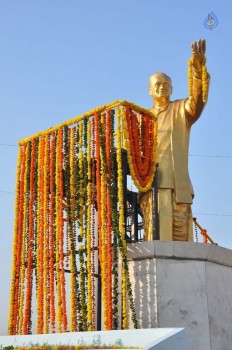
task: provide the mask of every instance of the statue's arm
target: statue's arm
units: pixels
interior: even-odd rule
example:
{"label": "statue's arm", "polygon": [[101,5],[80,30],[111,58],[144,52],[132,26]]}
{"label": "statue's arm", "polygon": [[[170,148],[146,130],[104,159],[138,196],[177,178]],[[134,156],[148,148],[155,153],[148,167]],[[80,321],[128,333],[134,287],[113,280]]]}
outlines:
{"label": "statue's arm", "polygon": [[[195,122],[200,116],[205,105],[202,99],[202,66],[205,61],[206,44],[205,40],[199,40],[198,42],[194,42],[191,46],[192,51],[192,55],[190,59],[191,64],[193,68],[193,76],[192,95],[187,100],[185,105],[186,113],[188,119],[191,124]],[[209,84],[206,85],[209,86]],[[207,93],[208,95],[208,90]]]}

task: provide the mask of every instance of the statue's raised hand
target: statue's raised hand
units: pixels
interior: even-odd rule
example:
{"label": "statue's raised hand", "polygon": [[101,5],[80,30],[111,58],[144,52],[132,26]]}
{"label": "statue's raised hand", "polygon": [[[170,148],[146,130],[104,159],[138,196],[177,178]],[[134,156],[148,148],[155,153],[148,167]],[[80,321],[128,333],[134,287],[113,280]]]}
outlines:
{"label": "statue's raised hand", "polygon": [[203,63],[205,63],[205,59],[206,43],[205,39],[201,39],[197,41],[194,41],[191,46],[192,51],[192,55],[190,59],[192,65],[196,70],[200,70],[202,66]]}

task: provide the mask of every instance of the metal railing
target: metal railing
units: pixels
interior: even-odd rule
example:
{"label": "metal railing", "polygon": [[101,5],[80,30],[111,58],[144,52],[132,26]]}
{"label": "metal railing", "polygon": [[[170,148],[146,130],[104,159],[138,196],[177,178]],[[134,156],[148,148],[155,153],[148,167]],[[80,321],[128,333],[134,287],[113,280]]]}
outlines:
{"label": "metal railing", "polygon": [[217,243],[215,243],[211,237],[207,234],[207,230],[203,228],[202,227],[197,221],[197,218],[193,217],[193,222],[195,226],[196,240],[198,243],[198,237],[197,228],[199,229],[201,234],[203,237],[203,243],[208,243],[209,241],[212,245],[213,244],[217,245]]}

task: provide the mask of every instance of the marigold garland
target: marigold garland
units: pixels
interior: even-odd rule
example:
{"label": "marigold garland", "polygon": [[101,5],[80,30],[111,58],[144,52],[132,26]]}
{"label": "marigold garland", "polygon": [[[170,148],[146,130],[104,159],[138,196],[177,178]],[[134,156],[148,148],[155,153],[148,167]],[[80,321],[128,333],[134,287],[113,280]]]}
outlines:
{"label": "marigold garland", "polygon": [[37,214],[37,218],[39,233],[37,236],[36,254],[37,258],[37,318],[37,333],[43,333],[44,323],[44,310],[43,306],[44,292],[44,269],[45,267],[43,263],[44,255],[44,210],[45,212],[44,203],[44,180],[45,182],[43,162],[45,157],[45,140],[43,136],[39,141],[38,162],[38,201]]}
{"label": "marigold garland", "polygon": [[105,182],[106,174],[106,158],[104,141],[105,135],[104,124],[104,116],[105,115],[101,114],[100,123],[100,159],[101,169],[100,167],[101,175],[101,186],[100,190],[101,196],[101,212],[97,215],[101,215],[101,222],[102,224],[100,232],[101,251],[102,253],[101,260],[102,258],[101,264],[102,284],[103,306],[103,311],[104,329],[108,331],[108,313],[107,290],[107,262],[106,239],[106,227],[107,223],[106,216],[106,186]]}
{"label": "marigold garland", "polygon": [[[101,198],[101,175],[100,154],[100,139],[99,118],[99,114],[95,112],[94,117],[94,121],[96,136],[95,144],[96,150],[96,182],[97,202],[97,209],[98,213],[102,213],[101,212],[101,205],[102,207]],[[100,264],[102,261],[102,244],[101,229],[102,223],[101,216],[100,214],[97,216],[98,236],[98,242],[99,256]]]}
{"label": "marigold garland", "polygon": [[44,291],[44,328],[43,333],[49,333],[50,313],[50,286],[49,263],[49,223],[48,219],[49,207],[48,205],[49,201],[49,163],[50,144],[49,139],[49,135],[45,135],[45,149],[43,170],[44,172],[44,200],[43,204],[44,210],[43,216],[44,226],[44,255],[43,259],[44,265],[44,287],[43,285]]}
{"label": "marigold garland", "polygon": [[207,102],[208,96],[208,87],[209,89],[208,84],[209,84],[208,81],[208,75],[207,68],[205,62],[206,64],[206,58],[205,60],[202,67],[202,100],[205,104]]}
{"label": "marigold garland", "polygon": [[62,266],[61,256],[60,255],[62,247],[63,241],[63,201],[62,203],[63,197],[62,198],[63,190],[63,184],[62,180],[63,170],[63,155],[62,151],[63,139],[63,129],[59,129],[57,137],[56,150],[56,177],[55,181],[56,185],[56,199],[55,197],[56,205],[56,252],[56,278],[57,300],[57,315],[58,331],[62,333],[63,327],[63,311],[62,286],[62,278],[61,274]]}
{"label": "marigold garland", "polygon": [[95,175],[96,171],[95,160],[95,151],[96,153],[95,146],[95,123],[93,117],[92,120],[92,124],[91,122],[92,127],[91,134],[91,276],[92,280],[91,284],[92,288],[91,294],[92,304],[92,329],[96,329],[96,306],[95,302],[96,286],[95,279],[96,265],[95,267],[96,262],[95,247],[96,247],[95,226],[96,211],[95,200]]}
{"label": "marigold garland", "polygon": [[59,169],[60,174],[59,181],[59,196],[60,194],[59,203],[59,227],[58,231],[59,237],[59,265],[60,271],[61,293],[61,306],[62,318],[61,316],[62,324],[62,331],[65,332],[67,331],[67,324],[66,301],[66,292],[65,285],[66,283],[64,271],[64,248],[63,250],[64,244],[64,221],[63,217],[64,203],[64,189],[63,166],[63,156],[64,158],[62,143],[63,136],[63,132],[61,132],[61,139],[60,150]]}
{"label": "marigold garland", "polygon": [[19,149],[17,161],[16,180],[16,185],[15,206],[14,211],[15,211],[14,234],[13,238],[12,257],[11,275],[12,277],[11,281],[10,298],[9,316],[8,325],[8,333],[11,334],[15,334],[16,330],[14,326],[15,322],[15,318],[17,314],[17,307],[16,309],[16,313],[14,312],[15,308],[15,303],[16,283],[15,285],[16,279],[16,272],[17,270],[16,265],[17,257],[18,243],[17,245],[18,237],[18,227],[19,209],[20,199],[19,201],[20,195],[20,178],[22,158],[23,151],[23,147],[20,147]]}
{"label": "marigold garland", "polygon": [[19,333],[22,333],[23,319],[24,301],[25,289],[24,280],[25,282],[26,263],[26,259],[27,241],[26,241],[28,225],[28,215],[29,197],[28,193],[29,189],[29,182],[30,160],[30,143],[29,143],[26,148],[25,166],[24,181],[24,189],[25,197],[23,207],[23,211],[22,244],[22,248],[20,264],[21,266],[19,278],[19,312],[18,329]]}
{"label": "marigold garland", "polygon": [[[131,175],[137,187],[140,191],[144,192],[150,189],[152,185],[154,177],[155,171],[156,149],[155,129],[156,125],[154,118],[147,115],[142,115],[142,124],[140,127],[139,124],[138,115],[132,111],[129,106],[124,110],[122,111],[123,115],[124,135],[125,135],[127,152],[128,152],[128,159]],[[139,143],[138,140],[143,140]]]}
{"label": "marigold garland", "polygon": [[112,322],[113,321],[112,317],[113,313],[112,302],[112,213],[111,202],[110,197],[112,196],[111,175],[111,157],[110,153],[111,149],[111,140],[112,136],[111,125],[111,119],[110,110],[107,110],[106,115],[105,123],[106,127],[105,131],[106,135],[105,141],[106,153],[106,164],[107,168],[106,177],[107,183],[106,202],[107,218],[106,233],[107,231],[106,237],[107,259],[107,284],[108,288],[107,293],[107,302],[108,308],[107,306],[108,311],[107,320],[107,327],[110,331],[113,325]]}
{"label": "marigold garland", "polygon": [[[117,101],[106,106],[99,107],[79,118],[68,122],[20,142],[17,171],[12,276],[9,322],[9,334],[30,334],[32,329],[32,293],[36,290],[35,297],[37,308],[37,333],[96,330],[96,306],[97,278],[101,278],[104,329],[128,328],[128,304],[132,311],[132,319],[136,328],[137,324],[126,256],[125,223],[122,163],[122,151],[125,141],[131,173],[136,184],[144,189],[149,188],[152,175],[152,167],[155,157],[156,131],[156,121],[148,111],[125,101]],[[118,279],[122,279],[122,324],[119,326],[120,308]],[[122,267],[121,277],[118,272],[118,259],[121,255]],[[66,308],[68,297],[70,301],[70,319],[68,319]],[[70,290],[66,290],[66,282],[70,280]],[[116,112],[117,124],[113,121]],[[140,140],[137,144],[134,136]],[[81,246],[77,250],[78,240]],[[132,120],[137,120],[134,127]],[[139,157],[134,157],[139,151]],[[70,279],[65,273],[70,273]],[[148,140],[143,144],[142,139]],[[97,276],[100,270],[102,275]]]}
{"label": "marigold garland", "polygon": [[31,140],[31,152],[30,173],[30,177],[29,182],[30,180],[29,192],[30,190],[29,199],[29,212],[28,235],[28,244],[27,267],[26,291],[26,292],[24,316],[22,334],[31,334],[31,322],[32,324],[31,315],[31,297],[32,293],[33,273],[33,263],[34,227],[34,216],[35,214],[33,208],[34,200],[35,196],[34,189],[35,171],[36,163],[36,145],[35,140]]}
{"label": "marigold garland", "polygon": [[20,278],[19,280],[20,275],[21,265],[20,266],[22,247],[22,243],[23,221],[23,217],[24,199],[25,201],[24,194],[24,181],[26,153],[27,145],[24,145],[22,152],[22,156],[21,160],[22,160],[21,170],[18,175],[20,180],[19,189],[20,194],[19,195],[19,202],[16,206],[17,213],[16,218],[16,227],[17,233],[15,236],[16,242],[15,246],[16,250],[15,258],[13,263],[15,264],[15,273],[13,277],[12,283],[15,283],[14,295],[12,295],[12,299],[13,299],[11,303],[13,308],[12,312],[13,312],[12,318],[13,318],[12,326],[12,331],[15,333],[19,332],[18,327],[18,319],[20,316],[19,310],[20,304],[19,306],[20,284]]}
{"label": "marigold garland", "polygon": [[[208,96],[208,85],[209,83],[208,78],[208,74],[206,64],[206,58],[204,58],[201,69],[202,73],[201,72],[202,90],[202,100],[205,104],[207,102]],[[188,89],[189,97],[192,97],[193,95],[193,84],[194,68],[190,59],[188,62]]]}
{"label": "marigold garland", "polygon": [[94,115],[102,112],[108,109],[117,108],[115,107],[122,106],[129,106],[133,109],[140,113],[145,113],[150,115],[153,116],[153,113],[148,110],[137,105],[131,102],[130,102],[123,100],[117,100],[119,101],[114,101],[106,105],[101,106],[93,109],[81,115],[68,120],[67,121],[49,129],[44,131],[39,132],[32,136],[24,139],[19,142],[19,145],[22,145],[32,140],[33,139],[38,138],[49,133],[56,132],[62,128],[66,126],[69,126],[79,122]]}
{"label": "marigold garland", "polygon": [[49,264],[50,286],[50,314],[51,330],[54,334],[55,330],[55,288],[54,284],[55,274],[55,263],[54,254],[56,246],[55,245],[55,217],[56,213],[55,200],[56,193],[55,195],[55,166],[56,156],[55,152],[56,148],[56,135],[54,132],[51,134],[50,145],[50,149],[49,170],[50,176],[49,187],[50,199],[48,216],[49,214]]}
{"label": "marigold garland", "polygon": [[71,127],[70,134],[70,148],[69,152],[70,164],[69,162],[70,170],[70,200],[68,203],[69,207],[67,208],[68,216],[69,234],[70,256],[70,291],[71,289],[70,296],[70,315],[71,319],[70,324],[70,331],[77,331],[77,311],[76,313],[77,307],[77,285],[76,280],[77,276],[76,255],[76,243],[75,214],[75,189],[74,185],[75,179],[75,143],[76,139],[75,134],[76,129]]}
{"label": "marigold garland", "polygon": [[86,297],[86,292],[85,281],[86,277],[85,276],[86,272],[84,264],[84,249],[83,245],[79,245],[79,253],[80,273],[80,301],[81,305],[80,316],[80,331],[87,331],[87,321],[86,317],[87,315],[86,300],[85,295]]}
{"label": "marigold garland", "polygon": [[[119,234],[121,239],[122,245],[122,251],[124,256],[126,253],[125,228],[124,209],[123,190],[122,183],[123,179],[122,172],[122,161],[121,154],[122,146],[121,148],[122,140],[122,117],[121,112],[119,108],[116,109],[117,127],[117,153],[118,175],[118,192],[119,214]],[[128,325],[127,314],[127,307],[126,292],[127,288],[126,279],[125,268],[123,264],[122,269],[122,329],[126,329]]]}
{"label": "marigold garland", "polygon": [[87,163],[87,180],[88,178],[87,187],[87,225],[86,236],[86,240],[87,268],[87,292],[88,296],[87,307],[87,312],[88,330],[93,330],[93,321],[92,298],[92,278],[91,263],[92,265],[91,256],[91,204],[92,200],[91,195],[91,126],[91,121],[88,121],[87,128]]}
{"label": "marigold garland", "polygon": [[83,169],[84,157],[83,152],[81,149],[79,152],[79,194],[79,205],[80,209],[79,216],[79,242],[81,242],[83,241],[84,231],[84,216],[83,218],[84,212],[83,210],[84,206],[84,179],[83,181],[84,175],[84,167]]}
{"label": "marigold garland", "polygon": [[[111,201],[112,221],[112,239],[113,243],[112,270],[112,276],[113,280],[112,285],[112,300],[113,308],[112,312],[113,314],[113,329],[118,329],[119,325],[119,319],[118,298],[119,293],[118,286],[119,288],[118,263],[118,258],[119,254],[118,249],[118,245],[117,243],[119,234],[118,229],[117,193],[117,169],[116,154],[116,150],[114,144],[114,140],[112,136],[110,145],[111,163],[111,198],[110,196]],[[111,130],[115,129],[114,128],[115,116],[115,110],[111,110]]]}

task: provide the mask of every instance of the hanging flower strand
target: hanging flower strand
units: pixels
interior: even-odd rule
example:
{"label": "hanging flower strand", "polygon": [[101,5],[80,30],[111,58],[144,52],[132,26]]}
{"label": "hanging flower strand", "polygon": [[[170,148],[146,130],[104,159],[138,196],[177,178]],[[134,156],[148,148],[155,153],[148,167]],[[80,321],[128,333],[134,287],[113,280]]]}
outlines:
{"label": "hanging flower strand", "polygon": [[34,187],[35,176],[36,160],[36,144],[35,140],[31,140],[31,152],[30,175],[30,180],[29,178],[30,183],[29,208],[29,212],[28,235],[28,243],[27,266],[27,274],[26,289],[25,308],[25,312],[24,310],[25,316],[23,322],[23,329],[22,334],[31,334],[31,322],[32,324],[31,315],[32,314],[31,307],[31,297],[32,293],[33,275],[33,265],[34,231],[34,217],[35,213],[33,207],[35,194]]}
{"label": "hanging flower strand", "polygon": [[22,249],[20,265],[21,265],[21,269],[19,279],[20,286],[19,301],[19,311],[18,330],[18,334],[22,334],[23,320],[24,309],[25,287],[26,264],[26,256],[28,236],[28,220],[29,198],[29,187],[30,183],[29,179],[30,169],[30,147],[31,147],[30,143],[27,145],[25,162],[26,164],[25,168],[24,181],[24,189],[25,197],[23,209],[23,220],[22,243]]}
{"label": "hanging flower strand", "polygon": [[[140,191],[144,192],[150,189],[152,185],[155,172],[156,150],[156,120],[149,115],[145,115],[139,116],[133,112],[129,106],[122,110],[122,119],[124,134],[128,156],[128,161],[131,175],[134,182],[136,186]],[[145,136],[141,137],[139,127],[138,118],[142,116],[143,122],[143,132]]]}
{"label": "hanging flower strand", "polygon": [[16,263],[17,263],[18,238],[19,233],[18,228],[19,215],[20,197],[20,186],[21,188],[20,179],[21,172],[22,166],[21,168],[24,147],[22,146],[20,147],[19,147],[17,163],[16,182],[16,191],[15,206],[14,210],[15,210],[14,233],[13,242],[12,257],[11,276],[12,276],[10,294],[10,303],[8,329],[8,334],[12,335],[16,333],[15,324],[16,324],[15,319],[17,315],[17,309],[15,313],[15,306],[16,302],[15,298],[17,287],[16,283],[17,269]]}
{"label": "hanging flower strand", "polygon": [[49,262],[49,207],[49,162],[50,144],[49,135],[45,135],[45,140],[44,165],[43,172],[44,170],[44,200],[43,204],[44,208],[44,213],[43,217],[44,223],[44,287],[43,285],[44,291],[44,333],[49,333],[50,315],[50,285]]}
{"label": "hanging flower strand", "polygon": [[112,216],[112,211],[110,197],[112,196],[111,175],[111,153],[110,155],[111,147],[111,140],[112,136],[111,123],[111,115],[110,110],[107,109],[105,123],[106,121],[106,158],[107,172],[106,177],[107,175],[106,182],[107,188],[106,197],[107,219],[107,225],[106,229],[107,233],[106,239],[107,249],[107,288],[108,288],[107,292],[108,314],[108,323],[107,325],[109,330],[112,330],[112,323],[113,319],[112,317],[113,313],[112,302],[112,219],[111,214]]}
{"label": "hanging flower strand", "polygon": [[[122,146],[122,117],[121,112],[119,108],[116,109],[117,125],[117,155],[118,177],[118,192],[119,214],[119,233],[122,244],[122,252],[124,256],[126,253],[125,228],[124,215],[124,208],[123,189],[122,180],[123,182],[122,167],[122,160],[121,156]],[[128,326],[127,317],[127,313],[126,290],[126,276],[124,267],[123,265],[122,272],[122,328],[126,330]]]}
{"label": "hanging flower strand", "polygon": [[55,266],[54,253],[56,249],[55,232],[55,217],[56,213],[55,200],[56,195],[55,184],[55,178],[56,144],[56,135],[54,132],[51,134],[50,145],[50,154],[49,165],[50,179],[49,186],[50,198],[49,213],[48,211],[49,219],[49,263],[50,285],[50,315],[51,329],[53,334],[55,331],[55,287],[54,283],[55,277]]}
{"label": "hanging flower strand", "polygon": [[[207,102],[208,96],[208,90],[209,78],[206,65],[206,58],[204,58],[201,69],[202,71],[201,75],[202,89],[202,100],[205,104]],[[194,69],[191,60],[191,58],[188,62],[188,89],[189,97],[190,99],[193,95],[193,83]]]}
{"label": "hanging flower strand", "polygon": [[44,325],[44,310],[43,306],[44,296],[44,266],[43,262],[44,256],[44,210],[45,212],[44,203],[44,180],[45,182],[44,173],[45,146],[45,140],[42,136],[39,141],[38,162],[38,205],[37,209],[38,225],[38,230],[36,250],[37,260],[37,333],[43,333]]}
{"label": "hanging flower strand", "polygon": [[87,266],[87,292],[88,296],[87,301],[87,314],[88,326],[88,330],[94,330],[93,327],[93,323],[92,296],[92,278],[91,263],[92,265],[91,256],[91,200],[92,202],[91,193],[91,125],[91,121],[88,121],[87,128],[87,180],[88,178],[87,187],[87,217],[86,244]]}

